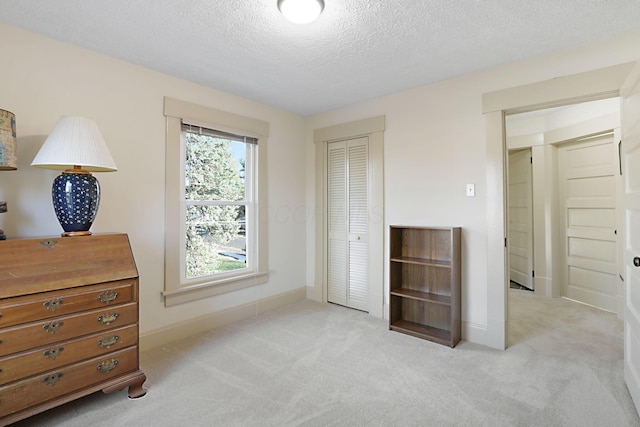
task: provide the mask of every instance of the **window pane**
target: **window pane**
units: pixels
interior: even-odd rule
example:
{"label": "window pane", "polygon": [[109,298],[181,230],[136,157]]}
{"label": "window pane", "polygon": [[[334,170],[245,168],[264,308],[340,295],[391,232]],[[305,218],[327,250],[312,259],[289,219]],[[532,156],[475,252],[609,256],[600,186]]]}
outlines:
{"label": "window pane", "polygon": [[224,200],[233,201],[244,200],[245,196],[246,143],[186,132],[185,193],[185,200],[204,200],[215,201]]}
{"label": "window pane", "polygon": [[242,205],[205,206],[191,205],[186,208],[186,277],[191,278],[229,271],[247,268],[246,259],[246,206]]}

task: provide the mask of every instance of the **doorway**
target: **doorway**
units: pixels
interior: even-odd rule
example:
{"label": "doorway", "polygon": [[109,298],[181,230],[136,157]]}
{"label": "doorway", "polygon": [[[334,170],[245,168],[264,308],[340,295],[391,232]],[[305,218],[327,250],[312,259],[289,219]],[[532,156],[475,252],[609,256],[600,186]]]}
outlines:
{"label": "doorway", "polygon": [[[618,274],[621,264],[617,256],[620,250],[617,237],[620,220],[616,212],[619,202],[616,198],[617,188],[621,180],[618,173],[618,159],[613,129],[620,127],[619,97],[506,116],[505,123],[508,154],[507,171],[507,223],[509,276],[526,284],[527,278],[524,272],[531,272],[531,287],[538,296],[563,297],[618,313],[622,295]],[[527,247],[533,247],[532,268],[527,262]],[[531,205],[526,202],[528,187],[532,190]],[[522,230],[533,230],[528,240]],[[527,225],[529,214],[532,218],[531,227]],[[527,173],[532,174],[530,187]],[[518,268],[523,271],[518,277]]]}
{"label": "doorway", "polygon": [[485,342],[490,348],[505,349],[507,341],[507,310],[508,280],[507,255],[505,243],[506,234],[505,185],[505,115],[558,106],[570,105],[591,100],[607,99],[620,96],[622,89],[635,66],[635,62],[630,62],[571,75],[562,76],[539,82],[482,94],[482,112],[485,118],[486,135],[487,187],[487,293],[487,326]]}

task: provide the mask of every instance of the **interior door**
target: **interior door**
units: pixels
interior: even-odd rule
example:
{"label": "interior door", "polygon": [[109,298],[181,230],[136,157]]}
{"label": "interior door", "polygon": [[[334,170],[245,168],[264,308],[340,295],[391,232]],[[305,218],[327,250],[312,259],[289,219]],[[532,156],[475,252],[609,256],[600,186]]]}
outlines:
{"label": "interior door", "polygon": [[619,169],[617,147],[613,140],[613,132],[606,135],[570,143],[563,144],[558,150],[559,184],[560,204],[564,227],[564,239],[563,250],[566,263],[563,271],[562,296],[598,307],[605,310],[617,313],[619,305],[617,248],[618,244],[616,206],[616,182]]}
{"label": "interior door", "polygon": [[625,303],[624,326],[624,370],[626,383],[638,411],[640,412],[640,61],[621,90],[622,100],[622,167],[624,179],[625,234]]}
{"label": "interior door", "polygon": [[533,290],[533,219],[531,149],[527,149],[509,152],[508,202],[509,216],[508,232],[510,280],[527,288]]}
{"label": "interior door", "polygon": [[365,311],[368,311],[368,230],[369,216],[368,191],[369,187],[368,166],[368,138],[364,137],[343,141],[328,143],[328,270],[327,279],[328,301],[334,303]]}

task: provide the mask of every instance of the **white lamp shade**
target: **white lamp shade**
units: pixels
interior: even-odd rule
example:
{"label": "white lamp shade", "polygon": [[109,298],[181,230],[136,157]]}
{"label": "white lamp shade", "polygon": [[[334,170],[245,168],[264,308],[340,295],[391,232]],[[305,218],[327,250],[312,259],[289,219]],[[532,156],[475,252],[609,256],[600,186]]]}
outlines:
{"label": "white lamp shade", "polygon": [[59,170],[73,169],[74,166],[80,166],[83,170],[91,172],[103,172],[116,171],[117,167],[95,122],[88,118],[73,116],[62,116],[47,138],[31,164],[32,166],[41,168]]}

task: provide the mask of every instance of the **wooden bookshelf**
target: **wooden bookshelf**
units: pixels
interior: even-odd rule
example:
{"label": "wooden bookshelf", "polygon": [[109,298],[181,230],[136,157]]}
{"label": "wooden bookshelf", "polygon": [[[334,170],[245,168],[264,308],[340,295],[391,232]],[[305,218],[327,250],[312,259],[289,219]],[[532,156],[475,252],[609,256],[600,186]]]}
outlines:
{"label": "wooden bookshelf", "polygon": [[461,340],[460,294],[461,278],[460,253],[461,231],[460,227],[442,228],[390,226],[390,329],[453,347]]}

